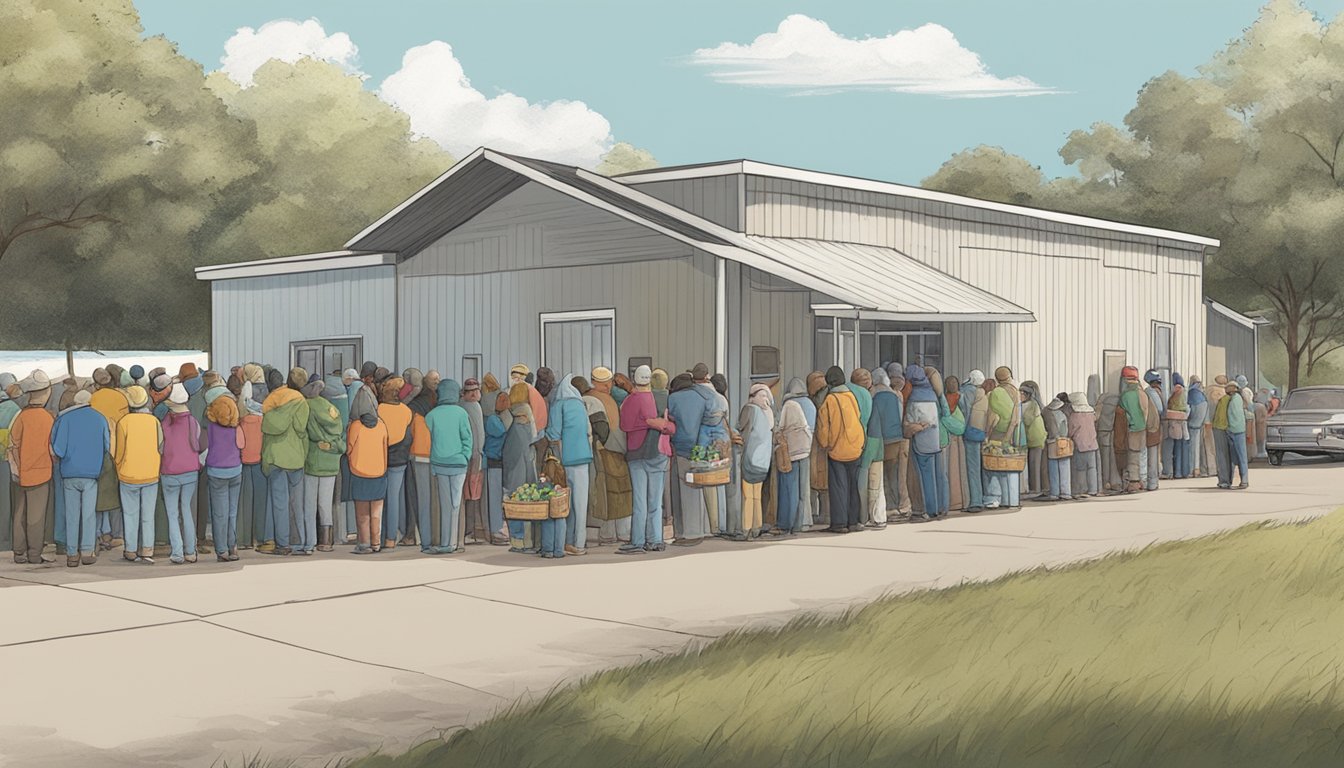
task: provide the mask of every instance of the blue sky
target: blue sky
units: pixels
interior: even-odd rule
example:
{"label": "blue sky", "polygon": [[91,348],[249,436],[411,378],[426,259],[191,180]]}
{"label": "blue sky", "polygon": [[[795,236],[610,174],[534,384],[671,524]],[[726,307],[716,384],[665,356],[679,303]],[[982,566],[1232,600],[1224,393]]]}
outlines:
{"label": "blue sky", "polygon": [[[164,34],[210,70],[219,68],[225,44],[241,26],[257,28],[274,19],[318,19],[327,34],[346,33],[358,48],[357,64],[374,90],[401,67],[405,51],[437,40],[447,42],[473,88],[488,98],[508,91],[534,104],[576,99],[607,120],[613,137],[649,149],[663,166],[741,157],[914,184],[956,152],[982,143],[1001,146],[1030,160],[1052,176],[1069,172],[1056,153],[1069,131],[1099,120],[1121,121],[1144,81],[1169,69],[1189,73],[1256,18],[1258,0],[1130,0],[1121,3],[1068,0],[895,0],[774,3],[751,0],[652,2],[581,2],[494,0],[488,2],[304,0],[239,0],[185,3],[180,0],[136,0],[147,34]],[[725,43],[748,44],[793,13],[819,19],[844,38],[882,37],[931,23],[943,26],[997,78],[1018,77],[1058,92],[1046,95],[957,98],[874,89],[799,95],[800,88],[764,87],[717,81],[709,68],[692,63],[693,52]],[[1344,0],[1307,0],[1308,7],[1329,19],[1344,11]],[[401,92],[422,81],[407,79]]]}

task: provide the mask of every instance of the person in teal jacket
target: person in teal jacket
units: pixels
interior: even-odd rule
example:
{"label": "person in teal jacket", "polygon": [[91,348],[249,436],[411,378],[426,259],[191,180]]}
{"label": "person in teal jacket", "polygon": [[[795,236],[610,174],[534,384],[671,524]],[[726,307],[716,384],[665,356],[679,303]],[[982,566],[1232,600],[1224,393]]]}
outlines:
{"label": "person in teal jacket", "polygon": [[882,460],[883,452],[882,425],[872,418],[873,409],[872,378],[869,370],[859,367],[852,372],[847,388],[852,392],[857,400],[865,436],[864,449],[860,459],[859,488],[860,503],[859,520],[864,528],[881,528],[886,526],[885,497],[882,488]]}
{"label": "person in teal jacket", "polygon": [[[473,436],[468,412],[459,405],[461,385],[452,378],[441,382],[437,391],[437,406],[424,418],[431,437],[431,471],[436,480],[440,505],[440,540],[432,550],[438,554],[448,554],[461,551],[456,545],[461,517],[464,484],[471,455]],[[422,512],[419,530],[423,533],[432,529],[428,513]]]}
{"label": "person in teal jacket", "polygon": [[1238,490],[1248,488],[1248,458],[1246,437],[1247,425],[1246,411],[1241,407],[1242,401],[1241,388],[1237,381],[1230,381],[1225,388],[1232,405],[1226,411],[1228,425],[1226,431],[1229,447],[1230,464],[1236,468],[1239,478]]}
{"label": "person in teal jacket", "polygon": [[542,556],[561,557],[565,554],[581,555],[586,552],[587,513],[591,466],[594,458],[589,433],[589,418],[580,393],[573,383],[574,375],[565,375],[555,390],[545,434],[552,444],[559,441],[561,445],[560,461],[564,469],[570,496],[570,516],[568,520],[547,520],[542,523]]}

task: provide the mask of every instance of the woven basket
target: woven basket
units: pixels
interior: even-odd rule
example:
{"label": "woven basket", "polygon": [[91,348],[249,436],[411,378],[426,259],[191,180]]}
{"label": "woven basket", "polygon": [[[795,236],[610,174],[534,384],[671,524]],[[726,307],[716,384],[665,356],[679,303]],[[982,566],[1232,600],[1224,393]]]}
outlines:
{"label": "woven basket", "polygon": [[1002,472],[1020,472],[1025,470],[1027,457],[1026,453],[1019,453],[1007,455],[1001,455],[985,453],[982,456],[982,466],[985,471]]}
{"label": "woven basket", "polygon": [[686,484],[696,487],[713,487],[727,485],[730,481],[731,470],[729,466],[716,469],[693,470],[686,475]]}
{"label": "woven basket", "polygon": [[548,506],[549,519],[560,519],[567,518],[570,514],[570,497],[567,489],[557,488],[555,494],[549,499]]}
{"label": "woven basket", "polygon": [[549,518],[550,501],[520,501],[504,500],[503,505],[505,518],[511,520],[534,521],[542,521]]}

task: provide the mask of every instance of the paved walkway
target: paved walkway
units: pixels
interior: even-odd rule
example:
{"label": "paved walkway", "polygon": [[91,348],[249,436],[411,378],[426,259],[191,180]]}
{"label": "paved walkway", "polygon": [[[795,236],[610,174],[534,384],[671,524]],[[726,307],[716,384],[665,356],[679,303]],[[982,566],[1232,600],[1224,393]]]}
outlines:
{"label": "paved walkway", "polygon": [[491,547],[472,547],[464,557],[424,558],[411,551],[360,559],[343,551],[307,559],[249,556],[234,564],[136,566],[107,557],[91,568],[0,566],[0,664],[7,694],[0,700],[0,765],[210,766],[223,754],[235,766],[244,754],[299,758],[299,765],[325,765],[335,756],[404,748],[448,728],[481,720],[500,708],[593,671],[681,650],[744,626],[774,626],[803,611],[839,611],[889,593],[996,577],[1016,570],[1072,562],[1160,541],[1203,535],[1260,520],[1297,520],[1318,516],[1344,503],[1344,467],[1323,462],[1254,470],[1254,486],[1245,492],[1218,491],[1207,480],[1168,483],[1157,493],[1065,504],[1030,505],[1021,512],[954,516],[949,520],[844,536],[813,535],[753,544],[718,542],[641,558],[618,558],[608,549],[553,565]]}

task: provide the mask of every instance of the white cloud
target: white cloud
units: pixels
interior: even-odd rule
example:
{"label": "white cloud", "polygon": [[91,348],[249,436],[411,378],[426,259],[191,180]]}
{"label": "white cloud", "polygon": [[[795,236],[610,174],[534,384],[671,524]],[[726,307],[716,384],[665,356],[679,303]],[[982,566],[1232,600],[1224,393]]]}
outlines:
{"label": "white cloud", "polygon": [[953,97],[1027,96],[1058,92],[1020,76],[1000,78],[990,74],[978,55],[962,46],[949,29],[932,23],[879,38],[850,39],[836,33],[824,22],[797,13],[784,19],[776,31],[763,34],[747,45],[725,42],[713,48],[698,49],[691,57],[692,62],[708,67],[716,81],[751,86],[791,88],[804,93],[821,93],[848,90],[882,90]]}
{"label": "white cloud", "polygon": [[339,32],[328,35],[318,20],[309,19],[302,22],[290,20],[273,20],[256,29],[249,27],[241,27],[225,43],[225,54],[221,59],[221,68],[232,80],[245,87],[253,84],[253,74],[270,58],[290,63],[309,58],[334,63],[352,74],[363,75],[358,65],[358,49],[347,34]]}
{"label": "white cloud", "polygon": [[473,87],[448,42],[436,41],[407,50],[400,69],[381,83],[379,97],[409,114],[413,132],[431,138],[459,157],[480,146],[592,168],[613,145],[609,120],[580,101],[561,100],[545,103],[532,103],[508,91],[489,98]]}

